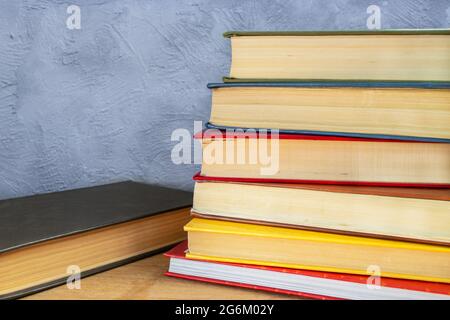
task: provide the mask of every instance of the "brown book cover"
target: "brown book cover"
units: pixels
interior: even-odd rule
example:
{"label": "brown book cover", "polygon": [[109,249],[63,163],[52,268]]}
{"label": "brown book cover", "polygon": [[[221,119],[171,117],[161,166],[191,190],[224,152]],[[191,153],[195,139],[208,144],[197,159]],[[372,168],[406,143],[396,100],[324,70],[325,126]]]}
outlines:
{"label": "brown book cover", "polygon": [[[337,185],[297,184],[275,183],[263,182],[257,183],[253,181],[249,182],[233,181],[227,178],[209,177],[204,177],[197,175],[193,179],[198,183],[227,183],[238,185],[242,185],[296,189],[300,189],[324,192],[376,196],[400,198],[420,199],[446,202],[450,201],[450,190],[445,188],[441,189],[419,188],[395,187],[367,186]],[[275,221],[255,220],[239,218],[232,216],[227,216],[226,212],[214,214],[211,214],[195,208],[195,199],[194,202],[194,207],[191,211],[192,216],[201,218],[257,224],[290,228],[339,234],[353,235],[376,238],[441,245],[450,246],[450,242],[399,236],[361,232],[327,228],[297,224],[292,224],[280,223]],[[275,211],[273,217],[277,217]],[[240,201],[235,199],[229,201]],[[413,223],[422,223],[419,221]]]}

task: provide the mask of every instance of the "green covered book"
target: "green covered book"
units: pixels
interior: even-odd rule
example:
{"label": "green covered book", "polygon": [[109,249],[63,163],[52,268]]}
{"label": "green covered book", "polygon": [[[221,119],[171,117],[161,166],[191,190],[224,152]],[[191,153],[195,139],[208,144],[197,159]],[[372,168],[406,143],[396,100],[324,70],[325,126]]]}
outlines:
{"label": "green covered book", "polygon": [[450,81],[450,29],[429,29],[361,31],[288,31],[280,32],[234,31],[226,32],[224,36],[231,39],[232,53],[232,59],[230,75],[223,79],[228,82],[282,81],[339,79],[354,81],[429,81],[446,82]]}

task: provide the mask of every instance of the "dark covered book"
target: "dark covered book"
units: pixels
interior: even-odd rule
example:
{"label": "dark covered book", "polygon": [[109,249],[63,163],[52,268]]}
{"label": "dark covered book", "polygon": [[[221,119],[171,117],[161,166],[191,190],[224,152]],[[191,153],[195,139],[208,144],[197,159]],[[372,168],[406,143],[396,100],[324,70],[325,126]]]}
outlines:
{"label": "dark covered book", "polygon": [[0,298],[14,298],[64,283],[71,274],[71,265],[79,268],[82,277],[96,273],[161,251],[185,238],[183,226],[189,219],[189,210],[192,203],[192,193],[183,191],[132,182],[123,182],[107,185],[13,199],[0,201]]}

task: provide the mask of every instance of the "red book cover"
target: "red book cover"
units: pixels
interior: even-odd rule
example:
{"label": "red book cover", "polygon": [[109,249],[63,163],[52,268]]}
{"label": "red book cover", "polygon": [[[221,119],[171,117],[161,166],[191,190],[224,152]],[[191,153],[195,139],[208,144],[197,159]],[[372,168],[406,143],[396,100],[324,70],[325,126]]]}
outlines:
{"label": "red book cover", "polygon": [[[424,141],[407,140],[387,138],[381,138],[383,137],[375,138],[353,137],[326,135],[303,134],[293,133],[285,133],[271,134],[276,132],[268,130],[262,134],[260,131],[227,130],[211,129],[206,129],[203,131],[199,132],[194,135],[194,139],[225,139],[248,138],[259,138],[276,139],[299,140],[317,140],[340,141],[356,141],[379,142],[391,142],[414,143],[425,143]],[[431,142],[425,142],[428,143],[445,143],[443,142]]]}
{"label": "red book cover", "polygon": [[[412,144],[417,143],[445,143],[443,142],[433,142],[415,141],[394,139],[380,138],[347,137],[327,135],[313,135],[286,133],[281,133],[277,135],[271,135],[269,130],[266,135],[256,131],[252,132],[234,131],[223,131],[216,129],[208,129],[194,135],[194,139],[211,139],[215,140],[238,139],[256,139],[263,138],[270,139],[293,140],[301,140],[340,141],[376,142],[387,143],[408,143]],[[312,184],[335,185],[373,186],[402,187],[427,188],[450,188],[450,183],[419,183],[360,181],[345,181],[323,180],[290,179],[272,178],[253,178],[231,177],[215,177],[209,176],[205,179],[212,181],[215,180],[235,182],[266,183]],[[199,173],[194,176],[194,180],[201,180],[205,178]]]}
{"label": "red book cover", "polygon": [[[369,276],[336,273],[294,269],[253,265],[231,263],[208,261],[204,261],[209,263],[221,265],[235,266],[243,268],[261,270],[267,270],[271,271],[315,278],[335,280],[360,284],[367,284]],[[174,277],[232,286],[248,288],[265,291],[291,295],[309,298],[326,300],[330,299],[339,300],[344,299],[336,297],[320,295],[304,292],[285,290],[275,288],[222,280],[176,273],[168,271],[165,275]],[[415,291],[444,295],[448,295],[450,300],[450,284],[431,282],[408,280],[381,277],[379,285],[385,287]],[[187,241],[184,241],[165,254],[167,257],[181,259],[192,260],[185,257],[188,246]]]}
{"label": "red book cover", "polygon": [[314,180],[286,179],[260,178],[251,178],[229,177],[222,177],[204,176],[199,172],[194,175],[193,180],[196,181],[217,181],[226,182],[249,183],[259,183],[282,184],[309,184],[332,185],[355,186],[380,187],[397,187],[420,188],[445,189],[450,189],[450,184],[443,184],[431,183],[423,184],[413,183],[415,184],[407,183],[394,183],[372,182],[343,181]]}

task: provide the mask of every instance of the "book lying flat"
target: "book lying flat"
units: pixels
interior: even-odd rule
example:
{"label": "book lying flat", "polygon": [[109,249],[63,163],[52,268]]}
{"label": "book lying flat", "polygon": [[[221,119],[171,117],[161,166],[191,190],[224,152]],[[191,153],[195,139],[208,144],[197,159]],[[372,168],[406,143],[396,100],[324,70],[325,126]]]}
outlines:
{"label": "book lying flat", "polygon": [[195,259],[248,264],[320,271],[366,275],[369,270],[377,268],[381,277],[385,277],[436,282],[450,283],[450,247],[370,238],[284,228],[206,219],[194,218],[184,227],[188,234],[188,252],[187,257]]}
{"label": "book lying flat", "polygon": [[272,225],[309,230],[417,242],[450,246],[450,189],[354,186],[306,184],[287,184],[236,182],[221,178],[213,178],[196,175],[192,215],[205,218]]}
{"label": "book lying flat", "polygon": [[[78,269],[83,277],[118,266],[166,249],[167,247],[185,239],[183,227],[189,219],[189,210],[192,203],[192,193],[134,182],[123,182],[107,185],[0,201],[0,298],[15,298],[65,283],[69,276]],[[73,265],[77,269],[69,269]]]}
{"label": "book lying flat", "polygon": [[289,133],[365,137],[378,138],[387,138],[422,141],[450,142],[450,83],[441,83],[425,82],[415,85],[393,82],[360,82],[338,81],[333,82],[315,81],[301,81],[294,83],[237,83],[209,84],[208,86],[212,91],[212,106],[209,127],[222,128],[230,127],[263,129],[268,128],[276,128],[282,132]]}
{"label": "book lying flat", "polygon": [[450,29],[434,29],[432,30],[389,30],[367,31],[323,31],[255,32],[235,31],[227,32],[223,35],[231,40],[232,57],[230,75],[225,81],[291,81],[301,79],[338,79],[363,80],[450,81]]}
{"label": "book lying flat", "polygon": [[190,259],[186,257],[187,241],[181,243],[165,254],[170,258],[169,270],[166,275],[174,277],[219,284],[247,288],[316,299],[363,299],[367,300],[394,299],[423,299],[446,300],[450,299],[450,285],[448,284],[387,278],[378,278],[378,284],[369,275],[363,276],[306,270],[263,266]]}
{"label": "book lying flat", "polygon": [[405,186],[445,188],[450,187],[450,143],[435,143],[393,140],[292,134],[266,135],[255,132],[230,132],[209,129],[195,137],[202,140],[203,160],[201,171],[201,176],[229,178],[235,181],[290,183],[350,184],[355,185]]}

